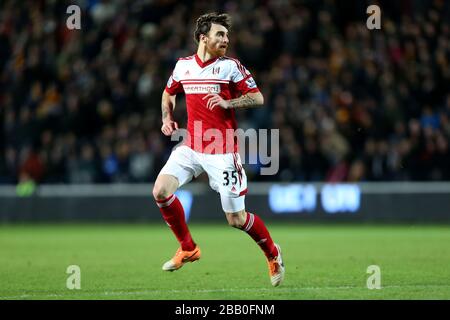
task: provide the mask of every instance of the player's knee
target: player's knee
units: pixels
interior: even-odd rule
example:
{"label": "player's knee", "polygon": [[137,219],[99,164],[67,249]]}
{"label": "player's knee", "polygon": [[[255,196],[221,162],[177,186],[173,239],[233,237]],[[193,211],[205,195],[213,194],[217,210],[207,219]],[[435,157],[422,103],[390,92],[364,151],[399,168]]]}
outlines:
{"label": "player's knee", "polygon": [[239,229],[242,229],[245,224],[246,218],[246,213],[244,209],[243,211],[236,213],[227,213],[226,215],[229,226]]}
{"label": "player's knee", "polygon": [[155,200],[163,200],[169,197],[171,193],[169,192],[167,188],[166,189],[163,185],[156,183],[155,184],[152,192]]}
{"label": "player's knee", "polygon": [[240,229],[242,228],[243,224],[239,223],[239,221],[233,220],[228,220],[229,226],[233,227],[234,228]]}

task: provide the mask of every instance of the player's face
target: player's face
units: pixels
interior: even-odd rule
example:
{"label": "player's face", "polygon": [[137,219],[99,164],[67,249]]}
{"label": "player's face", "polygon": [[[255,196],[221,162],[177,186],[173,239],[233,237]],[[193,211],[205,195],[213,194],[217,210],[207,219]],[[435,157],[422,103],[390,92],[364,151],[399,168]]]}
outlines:
{"label": "player's face", "polygon": [[213,23],[208,34],[206,38],[206,48],[209,53],[213,56],[224,56],[226,52],[229,43],[228,32],[227,28],[221,25]]}

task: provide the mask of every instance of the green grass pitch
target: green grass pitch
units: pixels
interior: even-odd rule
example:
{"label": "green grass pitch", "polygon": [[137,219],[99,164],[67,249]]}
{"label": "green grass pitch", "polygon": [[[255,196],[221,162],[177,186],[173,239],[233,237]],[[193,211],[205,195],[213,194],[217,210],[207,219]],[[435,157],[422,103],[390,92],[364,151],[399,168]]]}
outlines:
{"label": "green grass pitch", "polygon": [[[270,285],[265,257],[249,236],[238,230],[227,227],[225,220],[223,224],[191,224],[190,228],[195,241],[202,247],[202,258],[197,262],[189,263],[179,270],[171,273],[162,271],[161,266],[177,250],[177,243],[171,232],[163,222],[158,224],[114,225],[0,225],[0,299],[248,299],[450,299],[450,226],[390,226],[368,225],[304,225],[300,223],[283,224],[267,223],[273,237],[282,247],[286,266],[286,277],[281,286],[274,288]],[[78,265],[81,269],[81,290],[70,290],[66,288],[67,275],[66,270],[69,265]],[[369,265],[378,265],[381,270],[381,289],[369,290],[365,285],[369,276],[366,272]]]}

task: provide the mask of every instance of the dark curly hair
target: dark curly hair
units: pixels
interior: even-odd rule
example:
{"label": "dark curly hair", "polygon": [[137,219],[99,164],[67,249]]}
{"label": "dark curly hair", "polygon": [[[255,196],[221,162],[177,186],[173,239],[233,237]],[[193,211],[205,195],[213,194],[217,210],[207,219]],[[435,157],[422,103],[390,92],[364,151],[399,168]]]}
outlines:
{"label": "dark curly hair", "polygon": [[205,33],[205,35],[210,31],[212,23],[219,24],[223,26],[229,30],[231,29],[231,17],[227,14],[219,14],[214,12],[212,13],[207,13],[199,17],[196,22],[196,27],[194,33],[194,39],[197,44],[199,43],[200,35]]}

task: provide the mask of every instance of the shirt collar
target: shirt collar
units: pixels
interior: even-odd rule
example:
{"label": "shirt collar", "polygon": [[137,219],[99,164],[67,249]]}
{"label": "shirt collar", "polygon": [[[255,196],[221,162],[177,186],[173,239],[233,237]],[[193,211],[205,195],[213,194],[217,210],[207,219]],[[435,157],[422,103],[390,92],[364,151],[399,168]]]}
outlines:
{"label": "shirt collar", "polygon": [[195,54],[195,59],[198,65],[202,68],[203,68],[209,65],[214,62],[219,58],[217,57],[213,58],[208,60],[204,62],[203,62],[198,55],[199,54]]}

